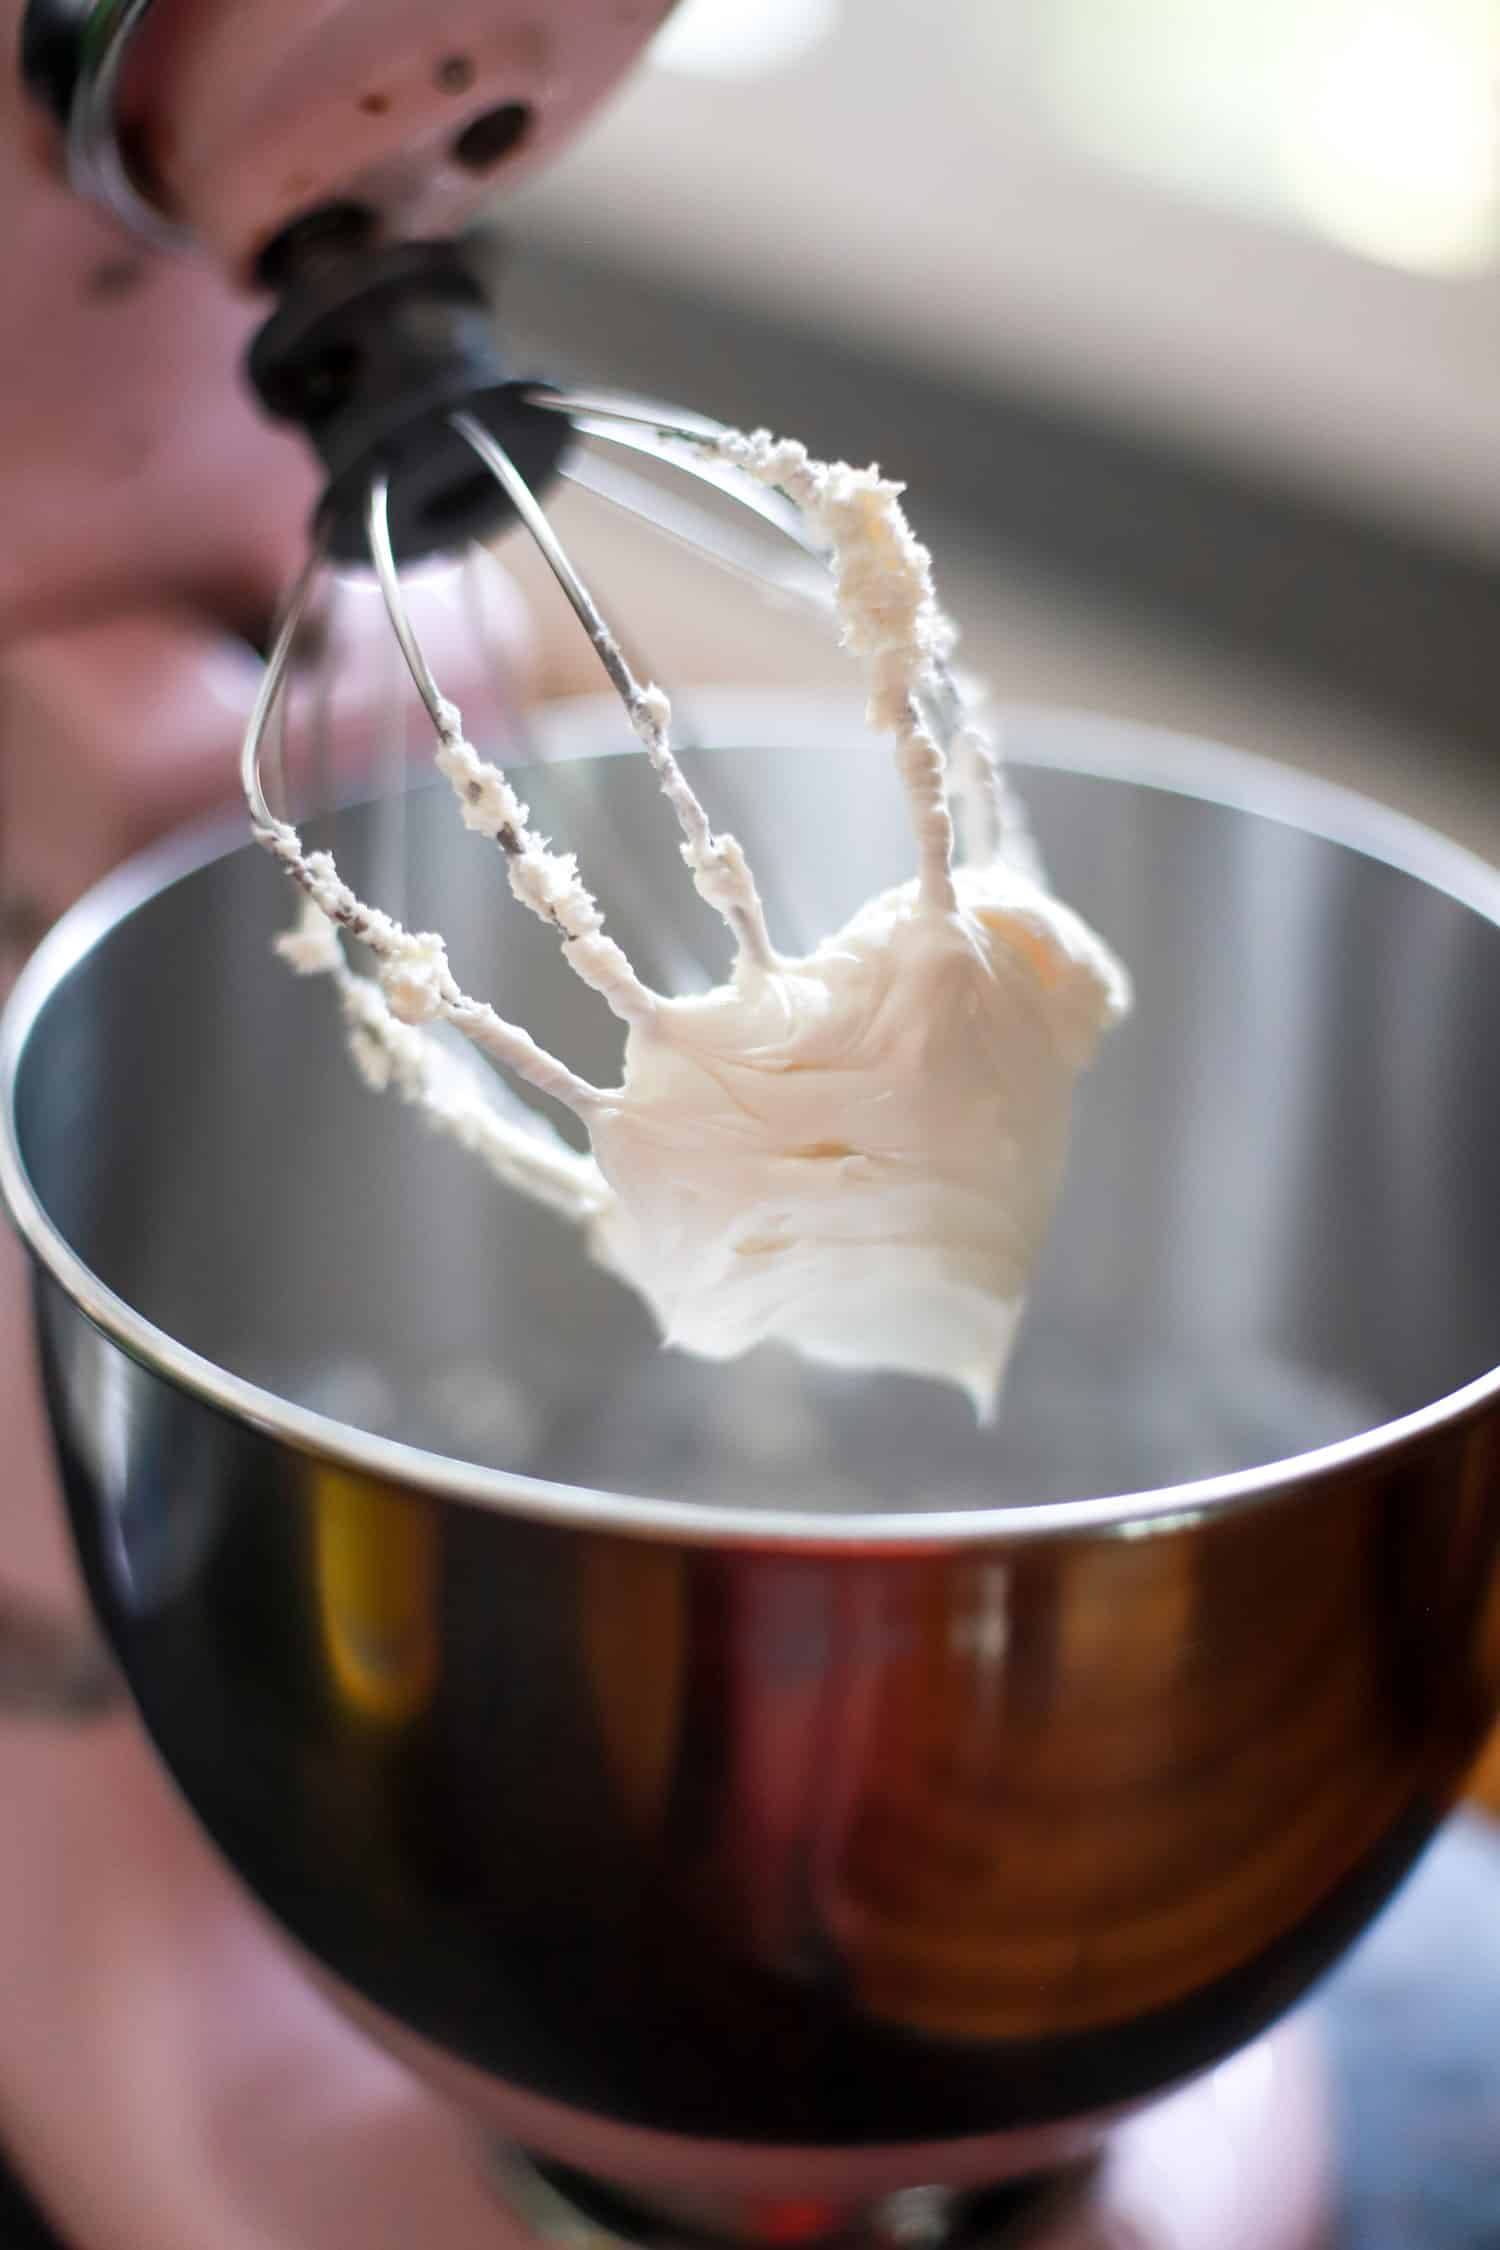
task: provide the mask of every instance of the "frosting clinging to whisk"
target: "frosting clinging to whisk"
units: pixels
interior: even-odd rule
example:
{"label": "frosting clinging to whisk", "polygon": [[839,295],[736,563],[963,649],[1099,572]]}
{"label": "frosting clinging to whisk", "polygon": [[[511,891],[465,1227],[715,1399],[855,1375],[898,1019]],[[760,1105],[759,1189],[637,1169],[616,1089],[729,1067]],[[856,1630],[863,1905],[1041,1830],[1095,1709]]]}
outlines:
{"label": "frosting clinging to whisk", "polygon": [[[647,1298],[669,1344],[720,1359],[773,1339],[839,1365],[882,1368],[956,1381],[986,1413],[1000,1383],[1064,1164],[1074,1081],[1102,1030],[1129,1007],[1128,978],[1106,946],[1048,890],[987,739],[949,670],[954,637],[895,485],[875,469],[815,461],[797,442],[725,431],[702,441],[735,470],[791,500],[828,552],[842,644],[866,671],[868,724],[890,739],[910,818],[917,870],[801,957],[776,952],[751,868],[735,838],[717,833],[671,750],[668,699],[635,680],[612,641],[606,657],[658,785],[680,828],[687,871],[734,938],[734,967],[725,983],[690,999],[650,991],[614,940],[573,859],[537,835],[509,778],[473,748],[451,703],[436,708],[437,762],[469,827],[500,846],[514,895],[557,930],[568,963],[620,1016],[626,1031],[619,1084],[594,1087],[455,984],[440,937],[411,932],[353,895],[326,853],[306,853],[289,823],[260,821],[258,833],[303,887],[308,907],[280,950],[297,971],[334,979],[354,1057],[370,1084],[393,1087],[433,1125],[470,1147],[509,1185],[545,1201],[587,1229],[593,1253]],[[501,1067],[573,1110],[588,1129],[592,1154],[582,1157],[447,1052],[424,1024],[453,1025]],[[333,924],[375,954],[375,978],[351,970]]]}

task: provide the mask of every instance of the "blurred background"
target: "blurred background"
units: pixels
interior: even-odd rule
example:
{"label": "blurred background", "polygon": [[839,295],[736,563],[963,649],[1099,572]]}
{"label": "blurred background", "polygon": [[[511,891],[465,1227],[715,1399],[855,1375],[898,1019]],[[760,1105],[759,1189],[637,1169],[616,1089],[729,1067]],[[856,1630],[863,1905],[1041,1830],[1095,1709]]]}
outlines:
{"label": "blurred background", "polygon": [[[1308,764],[1396,803],[1500,857],[1500,794],[1491,753],[1500,629],[1500,0],[941,0],[680,0],[640,77],[565,162],[503,206],[504,316],[534,365],[619,381],[741,421],[766,422],[905,477],[966,646],[1003,698],[1121,710]],[[583,535],[602,587],[674,679],[838,680],[840,663],[814,625],[757,626],[737,590],[614,525]]]}

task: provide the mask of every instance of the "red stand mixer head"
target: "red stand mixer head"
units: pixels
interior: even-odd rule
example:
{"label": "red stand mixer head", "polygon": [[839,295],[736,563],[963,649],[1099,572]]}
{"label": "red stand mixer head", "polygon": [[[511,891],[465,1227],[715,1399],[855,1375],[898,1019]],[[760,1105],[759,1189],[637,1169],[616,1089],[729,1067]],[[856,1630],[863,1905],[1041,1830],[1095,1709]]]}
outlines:
{"label": "red stand mixer head", "polygon": [[233,279],[249,283],[264,252],[286,229],[329,207],[358,208],[387,239],[452,233],[472,217],[496,177],[537,165],[561,146],[627,70],[664,12],[658,0],[550,0],[541,11],[524,0],[455,0],[438,11],[398,0],[262,0],[253,8],[196,0],[125,0],[82,8],[66,0],[32,0],[22,30],[22,66],[28,85],[60,121],[71,181],[146,233],[194,241]]}
{"label": "red stand mixer head", "polygon": [[[259,412],[240,371],[249,338],[270,308],[271,246],[358,239],[388,256],[415,234],[449,237],[512,175],[548,159],[616,83],[657,26],[661,0],[464,0],[436,11],[393,0],[273,0],[253,8],[223,0],[0,0],[0,203],[8,217],[0,269],[11,345],[0,371],[0,769],[10,768],[0,892],[27,927],[43,923],[147,829],[232,794],[232,754],[257,684],[241,642],[259,642],[302,554],[319,479],[305,447]],[[149,661],[119,662],[121,638]]]}
{"label": "red stand mixer head", "polygon": [[305,460],[257,416],[236,372],[281,242],[339,234],[386,245],[455,232],[510,173],[535,166],[563,143],[635,60],[662,12],[654,0],[551,0],[542,12],[509,0],[465,0],[436,12],[393,0],[271,0],[253,9],[213,0],[30,1],[0,0],[12,14],[14,67],[0,72],[0,195],[9,219],[0,268],[15,349],[0,376],[0,486],[9,532],[0,566],[0,647],[42,627],[169,599],[256,629],[291,572],[313,488]]}

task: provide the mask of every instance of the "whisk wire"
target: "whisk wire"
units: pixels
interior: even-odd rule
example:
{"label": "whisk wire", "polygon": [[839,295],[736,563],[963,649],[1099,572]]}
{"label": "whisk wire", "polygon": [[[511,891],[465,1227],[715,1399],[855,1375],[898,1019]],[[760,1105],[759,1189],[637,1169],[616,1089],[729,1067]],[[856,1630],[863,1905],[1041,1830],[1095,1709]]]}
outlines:
{"label": "whisk wire", "polygon": [[323,653],[323,660],[312,665],[311,700],[310,809],[313,819],[326,819],[334,813],[336,791],[334,729],[334,667],[327,659],[327,649],[337,629],[336,588],[324,589],[320,615],[314,618],[313,629]]}
{"label": "whisk wire", "polygon": [[[581,432],[635,449],[715,491],[727,490],[809,558],[824,559],[826,550],[780,493],[756,488],[730,468],[703,458],[723,436],[719,423],[627,397],[538,389],[530,403],[567,417]],[[639,726],[644,690],[586,583],[561,542],[536,495],[505,448],[472,415],[454,414],[451,424],[499,483],[564,593],[632,723]],[[365,510],[370,554],[393,632],[431,722],[440,733],[450,713],[420,641],[403,592],[391,536],[389,479],[381,473],[372,480]],[[263,753],[275,744],[268,739],[296,639],[327,551],[320,542],[293,588],[246,737],[242,774],[253,812],[258,819],[272,819],[261,779]],[[945,660],[934,663],[932,715],[939,741],[950,744],[961,722],[962,696]],[[623,503],[634,513],[646,515],[645,494],[631,492]]]}
{"label": "whisk wire", "polygon": [[385,644],[384,661],[389,684],[379,724],[378,765],[381,776],[380,810],[375,837],[380,874],[376,894],[390,900],[390,911],[403,923],[408,917],[408,887],[407,818],[409,787],[408,735],[409,708],[402,692],[403,654],[393,639]]}
{"label": "whisk wire", "polygon": [[266,798],[262,776],[262,753],[270,723],[279,708],[293,649],[325,559],[324,542],[316,539],[288,598],[263,673],[242,744],[241,759],[241,782],[254,825],[269,832],[276,829],[280,822]]}
{"label": "whisk wire", "polygon": [[414,682],[436,730],[442,735],[450,714],[414,628],[402,590],[390,532],[388,478],[380,473],[372,481],[366,504],[366,523],[370,550],[387,615]]}
{"label": "whisk wire", "polygon": [[[393,635],[438,739],[438,769],[465,795],[465,822],[495,836],[510,861],[512,886],[530,908],[563,929],[572,965],[629,1021],[651,1013],[656,1003],[612,941],[603,936],[597,908],[572,867],[526,830],[526,814],[499,768],[487,767],[463,737],[459,710],[443,695],[419,636],[396,563],[390,477],[377,469],[367,489],[363,517],[368,549]],[[729,928],[741,959],[769,969],[777,962],[754,877],[735,838],[716,834],[672,747],[669,700],[655,683],[642,683],[514,456],[475,415],[459,410],[448,425],[497,484],[558,583],[624,710],[683,834],[685,859],[699,894]],[[968,857],[984,858],[1017,825],[983,741],[967,723],[964,696],[940,646],[931,649],[909,686],[911,777],[923,852],[923,879],[934,897],[951,902],[955,820],[943,768],[955,761],[960,835]],[[776,476],[742,471],[721,425],[644,401],[538,390],[531,403],[567,417],[580,434],[612,439],[749,506],[807,557],[831,560],[830,531],[795,484],[785,489]],[[321,537],[293,591],[247,732],[242,771],[253,820],[278,849],[283,842],[262,781],[263,756],[274,765],[292,647],[330,543]]]}
{"label": "whisk wire", "polygon": [[452,425],[502,486],[565,594],[620,699],[684,837],[684,853],[699,892],[730,929],[742,955],[765,968],[775,959],[754,879],[732,839],[716,836],[667,739],[668,702],[658,688],[642,686],[536,497],[505,449],[471,415],[453,415]]}
{"label": "whisk wire", "polygon": [[[767,603],[791,602],[826,618],[835,604],[822,555],[802,546],[784,559],[769,543],[756,537],[734,537],[708,510],[605,458],[593,456],[573,459],[558,471],[560,480],[649,528],[698,559],[707,561],[756,592]],[[672,459],[668,465],[702,483],[695,465]],[[652,448],[649,458],[662,459]]]}
{"label": "whisk wire", "polygon": [[625,396],[537,390],[529,395],[531,405],[565,415],[578,433],[639,454],[732,498],[736,506],[757,516],[809,558],[821,564],[827,561],[827,546],[810,528],[793,502],[777,490],[756,485],[716,454],[727,433],[724,424]]}
{"label": "whisk wire", "polygon": [[472,416],[457,413],[452,419],[453,425],[500,484],[563,591],[615,689],[633,718],[644,693],[592,596],[556,534],[542,506],[504,448]]}
{"label": "whisk wire", "polygon": [[[827,544],[812,531],[794,502],[777,489],[757,485],[726,462],[711,458],[726,434],[723,424],[643,399],[577,390],[538,389],[529,394],[529,404],[567,417],[578,432],[640,454],[712,490],[731,495],[737,505],[755,515],[810,561],[824,567],[828,560]],[[923,699],[933,731],[946,754],[964,725],[965,697],[946,655],[933,657],[931,693]],[[768,585],[825,612],[832,606],[832,592],[823,575],[802,577],[779,567],[769,570],[732,554],[717,551],[714,558],[745,577],[759,577]],[[562,474],[588,486],[628,512],[655,521],[644,490],[626,480],[593,477],[565,469]],[[697,516],[677,534],[670,509],[656,527],[713,550],[707,524]],[[983,848],[991,848],[996,838],[991,832]]]}

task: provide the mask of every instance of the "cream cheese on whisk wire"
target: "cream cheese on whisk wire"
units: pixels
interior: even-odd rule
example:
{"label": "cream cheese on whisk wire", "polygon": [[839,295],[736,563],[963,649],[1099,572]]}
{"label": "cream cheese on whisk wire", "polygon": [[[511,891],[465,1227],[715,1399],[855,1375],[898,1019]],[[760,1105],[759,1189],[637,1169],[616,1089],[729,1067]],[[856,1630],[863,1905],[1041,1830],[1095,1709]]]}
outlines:
{"label": "cream cheese on whisk wire", "polygon": [[[1050,892],[983,732],[966,716],[946,667],[955,636],[935,599],[929,555],[909,530],[897,486],[873,470],[817,462],[793,442],[727,432],[715,441],[722,459],[793,501],[829,551],[843,645],[868,667],[870,726],[892,738],[911,821],[918,870],[798,958],[774,950],[751,872],[735,839],[715,834],[670,750],[667,700],[652,688],[634,689],[630,717],[684,836],[683,855],[696,886],[736,938],[732,975],[705,995],[667,997],[647,989],[611,939],[573,861],[536,836],[512,784],[465,741],[458,712],[445,706],[437,757],[470,826],[501,843],[516,896],[557,927],[570,963],[622,1018],[626,1032],[620,1085],[594,1088],[455,984],[440,937],[408,932],[348,891],[328,854],[306,854],[288,823],[258,829],[307,894],[301,924],[279,946],[294,968],[336,979],[354,1058],[372,1084],[391,1087],[518,1189],[547,1201],[585,1227],[595,1256],[647,1299],[670,1346],[722,1361],[774,1340],[828,1364],[952,1380],[988,1415],[998,1392],[1063,1172],[1075,1081],[1105,1028],[1129,1009],[1129,978],[1102,940]],[[587,1126],[592,1154],[583,1159],[505,1100],[498,1082],[419,1026],[452,1023],[497,1062],[571,1108]],[[335,923],[373,948],[379,981],[349,969]],[[964,853],[955,852],[954,797],[962,815]]]}

